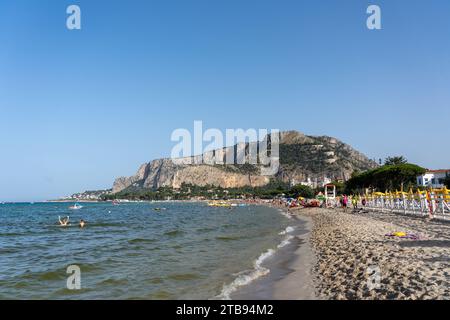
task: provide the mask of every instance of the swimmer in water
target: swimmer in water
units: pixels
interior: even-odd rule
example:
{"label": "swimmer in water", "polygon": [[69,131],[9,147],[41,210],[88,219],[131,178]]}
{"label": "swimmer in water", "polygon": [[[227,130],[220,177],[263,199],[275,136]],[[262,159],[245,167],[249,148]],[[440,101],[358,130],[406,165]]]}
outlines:
{"label": "swimmer in water", "polygon": [[61,219],[60,215],[58,218],[59,220],[59,224],[62,226],[68,226],[69,222],[69,218],[70,219],[68,215],[66,218]]}
{"label": "swimmer in water", "polygon": [[84,227],[86,223],[82,218],[79,223],[79,227],[81,228],[85,228]]}

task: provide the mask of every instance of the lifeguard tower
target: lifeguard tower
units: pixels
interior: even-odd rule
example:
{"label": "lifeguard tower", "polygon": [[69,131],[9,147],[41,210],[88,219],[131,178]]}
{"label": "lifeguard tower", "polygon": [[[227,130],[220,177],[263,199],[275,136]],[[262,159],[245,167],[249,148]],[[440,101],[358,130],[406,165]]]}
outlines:
{"label": "lifeguard tower", "polygon": [[326,184],[325,187],[325,195],[326,207],[331,207],[335,205],[336,197],[336,186],[333,184]]}

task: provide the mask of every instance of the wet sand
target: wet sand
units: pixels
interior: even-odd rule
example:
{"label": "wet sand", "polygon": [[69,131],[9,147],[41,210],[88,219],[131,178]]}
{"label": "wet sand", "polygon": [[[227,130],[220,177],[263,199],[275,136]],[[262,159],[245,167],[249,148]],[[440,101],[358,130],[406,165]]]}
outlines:
{"label": "wet sand", "polygon": [[275,299],[298,300],[306,300],[315,299],[315,290],[313,280],[311,273],[315,263],[315,257],[310,245],[309,236],[310,238],[312,224],[311,217],[293,217],[293,225],[295,225],[295,229],[291,234],[293,237],[288,245],[278,249],[275,254],[265,261],[264,266],[270,270],[270,273],[254,281],[248,285],[240,288],[230,296],[232,299],[243,300],[264,300]]}
{"label": "wet sand", "polygon": [[307,217],[298,217],[304,221],[305,221],[307,233],[296,237],[301,240],[299,245],[293,254],[294,254],[294,260],[289,266],[292,271],[283,278],[274,284],[273,299],[290,300],[312,300],[317,299],[315,292],[315,287],[313,281],[313,268],[315,264],[315,256],[310,244],[310,238],[312,227],[312,220]]}

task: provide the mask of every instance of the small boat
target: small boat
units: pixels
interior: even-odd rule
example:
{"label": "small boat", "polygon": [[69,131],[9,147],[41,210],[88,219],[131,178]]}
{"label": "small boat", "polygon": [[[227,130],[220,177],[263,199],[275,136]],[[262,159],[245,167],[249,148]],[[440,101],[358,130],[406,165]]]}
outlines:
{"label": "small boat", "polygon": [[208,206],[213,207],[225,207],[230,208],[232,204],[221,201],[218,202],[214,201],[212,201],[214,202],[210,202],[209,201]]}
{"label": "small boat", "polygon": [[113,200],[112,203],[114,205],[119,205],[120,204],[118,200]]}
{"label": "small boat", "polygon": [[74,210],[78,210],[82,208],[84,206],[82,206],[77,203],[75,204],[74,205],[69,207],[69,209]]}

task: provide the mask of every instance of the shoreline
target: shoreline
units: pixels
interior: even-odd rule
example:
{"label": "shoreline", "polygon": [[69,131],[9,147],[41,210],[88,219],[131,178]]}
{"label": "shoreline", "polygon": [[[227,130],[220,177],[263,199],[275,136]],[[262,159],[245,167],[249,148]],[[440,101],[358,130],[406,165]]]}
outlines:
{"label": "shoreline", "polygon": [[294,261],[288,266],[293,271],[274,284],[274,291],[273,298],[278,300],[316,300],[317,298],[315,292],[314,276],[312,272],[314,266],[316,262],[316,258],[310,244],[310,240],[313,222],[311,218],[297,216],[295,218],[305,222],[305,229],[308,231],[296,237],[301,241],[297,248],[293,253],[294,257]]}
{"label": "shoreline", "polygon": [[310,239],[312,228],[312,218],[289,214],[286,207],[263,203],[259,203],[255,205],[262,205],[270,207],[282,214],[293,220],[289,230],[284,231],[287,236],[272,255],[264,261],[263,266],[269,270],[268,273],[244,285],[237,288],[229,297],[233,300],[313,300],[317,299],[315,292],[316,291],[313,279],[312,271],[315,264],[315,256],[310,243]]}

